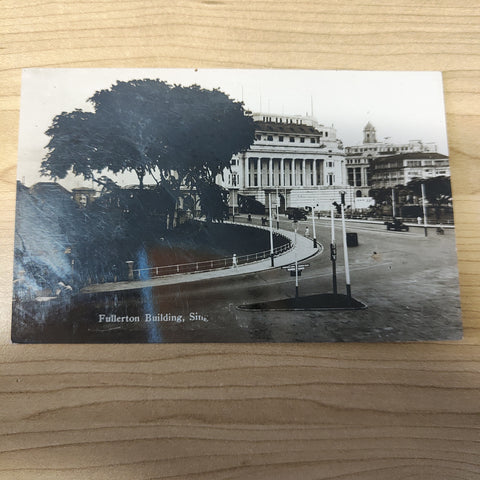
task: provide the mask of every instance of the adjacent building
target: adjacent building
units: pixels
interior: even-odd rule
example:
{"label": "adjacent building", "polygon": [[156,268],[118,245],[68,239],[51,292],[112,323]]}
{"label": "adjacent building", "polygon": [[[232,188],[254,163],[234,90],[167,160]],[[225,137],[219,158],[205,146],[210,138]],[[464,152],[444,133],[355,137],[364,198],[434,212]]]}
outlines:
{"label": "adjacent building", "polygon": [[402,153],[395,155],[383,157],[379,157],[373,160],[371,166],[371,183],[375,188],[390,187],[394,187],[398,185],[406,185],[412,180],[416,178],[426,179],[439,176],[450,176],[449,160],[447,156],[438,153],[418,152]]}
{"label": "adjacent building", "polygon": [[[382,141],[378,141],[375,128],[369,121],[363,129],[363,143],[358,145],[345,147],[345,156],[348,186],[355,190],[355,197],[368,196],[368,191],[372,188],[378,188],[384,185],[385,175],[389,175],[389,179],[393,182],[395,178],[408,178],[407,183],[413,178],[408,175],[414,173],[415,169],[404,172],[407,176],[399,173],[396,161],[386,162],[377,162],[379,169],[374,179],[372,174],[374,161],[389,157],[413,154],[437,154],[437,147],[436,143],[425,143],[420,140],[411,140],[407,143],[401,144],[391,143],[389,136]],[[421,176],[433,173],[434,170],[429,171],[428,163],[429,159],[425,157],[421,162],[425,161],[425,169],[417,167],[417,177],[426,178]],[[379,173],[381,168],[391,168],[385,165],[392,165],[392,171]],[[448,158],[442,155],[441,162],[446,162],[448,168]],[[408,161],[418,163],[419,159],[412,158]],[[378,183],[380,175],[383,175],[382,181]],[[437,171],[444,171],[443,165]],[[439,175],[449,175],[449,173],[442,173]],[[409,163],[408,168],[415,164]],[[404,182],[399,180],[396,185]],[[404,160],[399,160],[401,164]]]}

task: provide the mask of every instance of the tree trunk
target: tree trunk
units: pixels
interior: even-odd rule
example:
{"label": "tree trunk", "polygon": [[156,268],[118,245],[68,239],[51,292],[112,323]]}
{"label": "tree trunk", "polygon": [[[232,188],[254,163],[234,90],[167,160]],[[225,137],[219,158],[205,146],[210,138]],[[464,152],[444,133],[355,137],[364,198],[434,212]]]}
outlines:
{"label": "tree trunk", "polygon": [[169,230],[173,230],[174,226],[174,222],[176,211],[176,205],[172,206],[174,207],[169,208],[168,212],[168,220],[169,218],[168,224],[168,228]]}

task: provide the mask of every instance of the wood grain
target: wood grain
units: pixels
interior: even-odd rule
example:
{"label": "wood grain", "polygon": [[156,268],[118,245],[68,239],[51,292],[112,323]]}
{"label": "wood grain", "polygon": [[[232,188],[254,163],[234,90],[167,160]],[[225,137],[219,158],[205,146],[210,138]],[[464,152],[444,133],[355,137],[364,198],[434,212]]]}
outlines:
{"label": "wood grain", "polygon": [[[480,181],[480,9],[477,2],[392,0],[318,1],[249,1],[183,0],[174,2],[137,0],[91,2],[3,0],[0,15],[0,112],[2,120],[0,132],[1,265],[0,296],[0,479],[346,479],[480,479]],[[9,343],[15,183],[21,68],[54,67],[229,67],[399,70],[443,70],[457,230],[458,253],[465,339],[461,342],[393,345],[194,345],[22,346]]]}

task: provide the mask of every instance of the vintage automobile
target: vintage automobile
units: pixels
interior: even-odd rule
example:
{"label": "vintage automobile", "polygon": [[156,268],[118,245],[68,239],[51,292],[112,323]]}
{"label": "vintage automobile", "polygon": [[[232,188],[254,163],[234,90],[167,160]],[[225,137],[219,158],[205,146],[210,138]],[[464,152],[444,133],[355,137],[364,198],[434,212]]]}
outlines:
{"label": "vintage automobile", "polygon": [[309,213],[305,210],[301,208],[290,208],[290,207],[286,209],[286,212],[289,220],[307,220],[307,215]]}
{"label": "vintage automobile", "polygon": [[398,218],[394,218],[392,222],[385,222],[385,224],[387,228],[387,230],[400,231],[404,231],[408,232],[409,230],[409,226],[408,226],[403,223],[403,219],[396,217]]}

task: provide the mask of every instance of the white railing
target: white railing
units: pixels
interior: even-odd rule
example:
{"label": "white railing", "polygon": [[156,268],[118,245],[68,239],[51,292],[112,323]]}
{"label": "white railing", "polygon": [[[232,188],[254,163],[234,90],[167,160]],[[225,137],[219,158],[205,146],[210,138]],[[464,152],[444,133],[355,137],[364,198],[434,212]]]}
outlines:
{"label": "white railing", "polygon": [[[219,259],[163,266],[157,266],[133,270],[134,280],[140,280],[155,277],[184,273],[189,273],[202,272],[214,270],[234,267],[234,262],[236,266],[244,264],[251,263],[269,258],[271,254],[271,249],[236,257],[231,256]],[[274,248],[274,256],[280,255],[288,251],[294,246],[290,239],[287,243],[281,246]]]}

